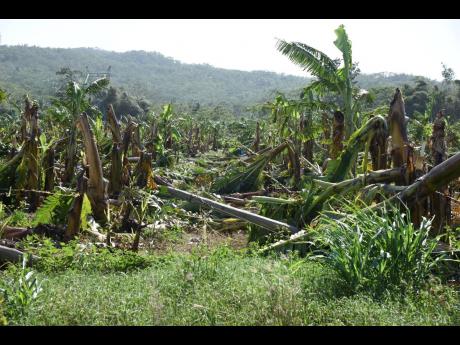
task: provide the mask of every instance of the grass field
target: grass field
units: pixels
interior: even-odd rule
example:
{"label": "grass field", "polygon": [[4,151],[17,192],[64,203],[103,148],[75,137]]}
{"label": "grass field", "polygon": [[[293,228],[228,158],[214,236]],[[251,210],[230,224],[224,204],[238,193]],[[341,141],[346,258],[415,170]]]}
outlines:
{"label": "grass field", "polygon": [[393,292],[378,298],[372,297],[366,293],[350,294],[335,273],[321,263],[293,257],[261,257],[245,254],[222,246],[213,251],[199,250],[192,253],[174,254],[148,257],[147,268],[126,270],[123,266],[115,264],[102,270],[99,265],[91,264],[60,270],[49,267],[38,274],[43,290],[29,307],[25,316],[9,320],[11,324],[34,325],[460,325],[460,303],[458,292],[448,286],[431,283],[429,289],[403,294]]}

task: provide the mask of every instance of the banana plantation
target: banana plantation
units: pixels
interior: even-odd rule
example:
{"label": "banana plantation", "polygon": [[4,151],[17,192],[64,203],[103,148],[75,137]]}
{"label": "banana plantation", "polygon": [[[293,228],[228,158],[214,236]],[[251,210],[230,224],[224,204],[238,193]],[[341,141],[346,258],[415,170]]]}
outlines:
{"label": "banana plantation", "polygon": [[[116,113],[112,104],[101,110],[93,101],[111,83],[106,77],[87,83],[70,77],[51,103],[42,105],[30,94],[13,104],[6,89],[1,91],[1,101],[16,108],[19,117],[0,113],[0,324],[253,324],[460,324],[459,266],[460,232],[460,153],[448,134],[450,126],[445,109],[432,105],[424,122],[407,116],[402,85],[394,87],[392,96],[376,109],[368,107],[370,94],[353,83],[354,67],[351,42],[343,26],[337,28],[334,44],[343,58],[334,60],[308,44],[279,40],[274,54],[281,54],[316,78],[294,99],[279,93],[271,101],[255,105],[258,115],[251,118],[213,116],[200,110],[188,112],[169,104],[135,117],[127,113]],[[111,305],[110,299],[129,299],[125,318],[115,312],[115,305],[96,313],[94,305]],[[355,319],[346,311],[355,308],[360,316]],[[78,309],[85,303],[90,310]]]}

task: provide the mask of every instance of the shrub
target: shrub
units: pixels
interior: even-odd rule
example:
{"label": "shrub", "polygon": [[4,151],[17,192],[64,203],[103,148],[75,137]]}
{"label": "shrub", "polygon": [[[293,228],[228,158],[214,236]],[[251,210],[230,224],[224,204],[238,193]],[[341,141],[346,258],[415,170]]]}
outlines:
{"label": "shrub", "polygon": [[380,214],[368,208],[360,208],[349,203],[344,206],[353,212],[347,217],[340,219],[332,219],[324,215],[318,233],[321,239],[329,248],[330,252],[326,257],[326,261],[347,283],[352,290],[369,289],[375,292],[381,292],[388,288],[398,288],[403,290],[408,287],[418,288],[425,282],[431,272],[437,265],[441,257],[434,258],[433,253],[438,240],[429,238],[429,232],[431,225],[431,221],[424,218],[417,230],[411,222],[408,210],[404,212],[394,207],[384,211]]}

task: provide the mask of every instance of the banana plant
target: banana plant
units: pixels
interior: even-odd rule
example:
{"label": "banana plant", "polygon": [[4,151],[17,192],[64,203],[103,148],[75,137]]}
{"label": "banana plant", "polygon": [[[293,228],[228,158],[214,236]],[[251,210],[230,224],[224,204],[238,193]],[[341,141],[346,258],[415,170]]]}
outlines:
{"label": "banana plant", "polygon": [[53,100],[54,112],[63,116],[63,122],[69,127],[68,133],[69,139],[66,151],[65,164],[65,169],[63,179],[63,183],[70,183],[74,175],[76,162],[77,144],[77,133],[76,126],[81,113],[90,110],[96,111],[97,109],[90,104],[90,96],[98,93],[109,86],[109,80],[106,78],[102,78],[94,81],[87,86],[83,86],[73,80],[68,82],[66,89],[61,98]]}
{"label": "banana plant", "polygon": [[277,49],[294,63],[310,73],[318,79],[312,82],[308,87],[308,89],[323,93],[326,91],[331,91],[339,94],[343,103],[345,119],[345,135],[347,140],[355,130],[354,115],[353,111],[354,105],[352,81],[353,77],[352,45],[342,24],[335,30],[336,38],[334,45],[341,51],[343,65],[339,66],[339,61],[332,59],[322,52],[306,44],[299,42],[288,42],[284,40],[278,40]]}

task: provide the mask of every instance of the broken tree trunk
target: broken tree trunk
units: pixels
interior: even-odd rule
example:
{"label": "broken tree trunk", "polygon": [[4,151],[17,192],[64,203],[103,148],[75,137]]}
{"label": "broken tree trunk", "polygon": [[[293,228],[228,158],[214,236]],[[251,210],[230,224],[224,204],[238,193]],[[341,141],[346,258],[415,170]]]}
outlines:
{"label": "broken tree trunk", "polygon": [[[391,137],[391,152],[393,164],[393,167],[399,167],[408,162],[409,150],[409,145],[407,133],[404,101],[400,90],[397,88],[390,106],[390,110],[387,119],[389,134]],[[410,183],[409,178],[402,176],[399,182],[400,185],[406,185]]]}
{"label": "broken tree trunk", "polygon": [[[22,262],[24,255],[24,253],[16,249],[7,247],[0,245],[0,261],[12,262],[15,263]],[[39,257],[34,255],[30,255],[29,258],[27,265],[32,265],[32,264],[40,259]]]}
{"label": "broken tree trunk", "polygon": [[[394,196],[380,203],[369,208],[371,210],[381,210],[382,212],[385,210],[385,206],[390,204],[394,205],[401,204],[409,205],[413,203],[417,200],[421,201],[426,198],[438,189],[446,185],[451,181],[460,177],[460,153],[457,154],[438,165],[429,172],[417,180],[412,184]],[[302,230],[286,240],[282,240],[272,244],[271,244],[260,251],[264,252],[268,250],[272,250],[304,238],[307,236],[307,232]]]}
{"label": "broken tree trunk", "polygon": [[116,117],[111,103],[108,108],[107,117],[107,122],[112,134],[113,143],[111,155],[111,165],[109,187],[109,191],[112,196],[117,197],[121,191],[122,185],[122,174],[123,170],[122,157],[122,140],[119,122]]}
{"label": "broken tree trunk", "polygon": [[291,225],[268,218],[243,210],[202,197],[195,195],[191,193],[167,186],[167,190],[170,195],[177,198],[191,202],[194,202],[212,209],[249,222],[269,230],[272,231],[278,231],[287,229],[293,233],[299,232],[297,228]]}
{"label": "broken tree trunk", "polygon": [[156,184],[154,181],[152,166],[152,155],[141,151],[140,154],[140,159],[135,169],[135,175],[138,177],[136,182],[138,187],[143,188],[147,187],[151,189],[156,189]]}
{"label": "broken tree trunk", "polygon": [[77,146],[77,136],[76,127],[75,125],[70,128],[69,140],[66,153],[65,162],[65,167],[64,174],[62,179],[64,183],[70,184],[74,175],[76,162]]}
{"label": "broken tree trunk", "polygon": [[104,180],[100,158],[93,133],[89,125],[86,113],[82,113],[79,118],[78,127],[82,132],[86,155],[89,166],[89,171],[88,190],[87,194],[90,201],[95,219],[99,222],[103,224],[107,221],[107,216],[106,212],[108,207],[105,181]]}
{"label": "broken tree trunk", "polygon": [[79,195],[75,197],[69,210],[68,215],[68,221],[66,230],[64,236],[64,241],[69,241],[75,237],[79,233],[81,225],[81,214],[83,203],[85,193],[87,189],[87,180],[84,176],[84,170],[77,179],[77,190]]}
{"label": "broken tree trunk", "polygon": [[[436,190],[436,192],[430,196],[431,201],[432,213],[435,217],[433,221],[432,234],[436,236],[442,233],[444,226],[449,224],[450,217],[449,208],[450,208],[448,196],[448,190],[447,185]],[[447,159],[446,150],[445,132],[446,122],[442,112],[439,111],[433,124],[433,131],[431,139],[431,149],[433,166],[437,166]]]}
{"label": "broken tree trunk", "polygon": [[112,134],[113,141],[117,143],[122,143],[122,139],[120,127],[120,124],[115,114],[112,104],[109,104],[107,111],[107,125],[109,128]]}
{"label": "broken tree trunk", "polygon": [[27,192],[29,204],[29,211],[33,212],[37,209],[39,201],[39,195],[34,191],[39,190],[40,184],[39,157],[38,137],[39,133],[38,124],[38,104],[34,101],[31,106],[28,99],[26,99],[26,111],[29,130],[25,140],[25,156],[23,159],[27,165],[27,175],[24,188],[30,192]]}
{"label": "broken tree trunk", "polygon": [[393,197],[372,207],[377,209],[386,203],[395,203],[402,202],[408,205],[412,204],[417,200],[421,201],[440,188],[446,186],[451,181],[459,177],[460,177],[460,152],[435,167],[422,177],[418,178],[415,182]]}
{"label": "broken tree trunk", "polygon": [[372,166],[372,170],[376,171],[379,170],[387,169],[387,154],[386,156],[387,146],[386,148],[387,142],[388,134],[387,130],[383,130],[377,134],[372,138],[370,145],[369,150],[371,154]]}
{"label": "broken tree trunk", "polygon": [[55,149],[54,147],[50,147],[46,152],[44,159],[44,167],[45,181],[44,190],[47,191],[53,191],[54,187],[54,181],[55,173],[54,169],[55,157]]}

